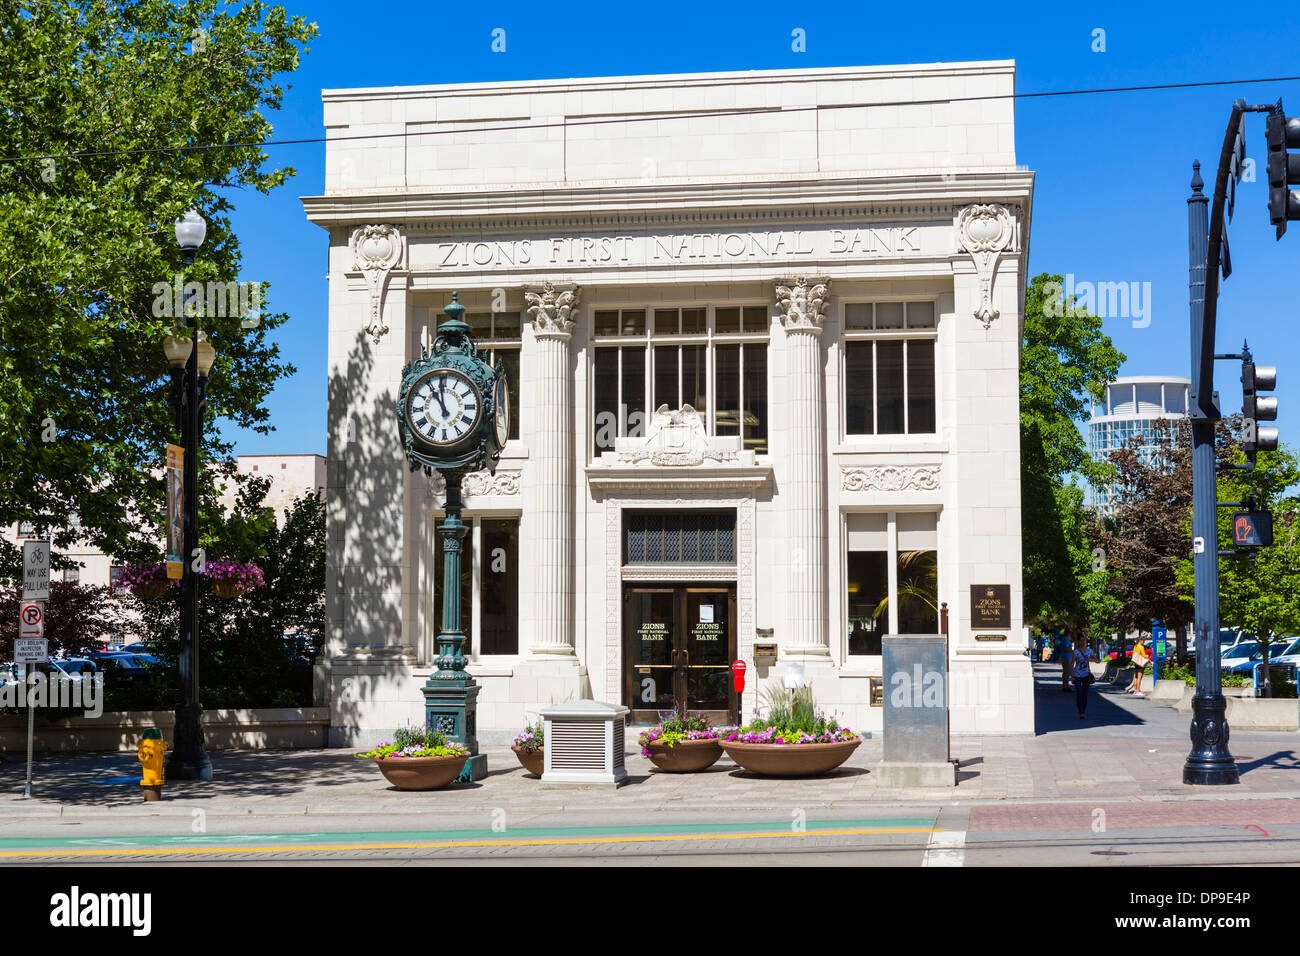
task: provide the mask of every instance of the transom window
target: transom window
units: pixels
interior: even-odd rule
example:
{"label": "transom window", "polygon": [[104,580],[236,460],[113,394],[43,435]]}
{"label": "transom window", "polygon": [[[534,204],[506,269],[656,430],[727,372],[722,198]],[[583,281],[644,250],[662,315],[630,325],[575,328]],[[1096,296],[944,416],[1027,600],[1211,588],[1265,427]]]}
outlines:
{"label": "transom window", "polygon": [[936,382],[935,347],[937,332],[936,310],[934,301],[851,303],[844,305],[844,413],[845,435],[932,434],[936,432]]}
{"label": "transom window", "polygon": [[624,563],[630,565],[653,564],[736,564],[736,513],[734,509],[673,511],[661,510],[624,510],[625,541],[624,546]]}
{"label": "transom window", "polygon": [[769,311],[765,305],[744,306],[598,309],[592,315],[596,339],[592,373],[594,454],[613,449],[615,438],[644,436],[650,413],[664,404],[675,409],[689,404],[699,412],[710,435],[741,437],[743,448],[767,452],[767,359]]}

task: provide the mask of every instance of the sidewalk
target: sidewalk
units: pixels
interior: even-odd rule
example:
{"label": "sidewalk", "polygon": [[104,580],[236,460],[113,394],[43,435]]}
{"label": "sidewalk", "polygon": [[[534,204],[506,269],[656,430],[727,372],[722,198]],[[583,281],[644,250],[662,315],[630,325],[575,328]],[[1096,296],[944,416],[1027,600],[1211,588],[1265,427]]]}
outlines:
{"label": "sidewalk", "polygon": [[508,747],[487,748],[489,775],[485,780],[430,793],[391,790],[370,761],[358,760],[345,750],[213,752],[214,779],[206,783],[168,783],[163,804],[142,804],[138,788],[139,764],[133,754],[37,756],[32,800],[21,798],[26,763],[14,753],[0,767],[0,818],[189,812],[196,807],[217,814],[415,814],[491,810],[743,810],[773,808],[842,808],[896,804],[1072,803],[1276,799],[1300,799],[1300,734],[1233,732],[1229,746],[1242,773],[1236,787],[1194,787],[1181,784],[1181,769],[1189,749],[1189,717],[1146,699],[1130,699],[1117,687],[1094,684],[1087,721],[1078,721],[1073,694],[1060,693],[1057,665],[1035,664],[1037,736],[953,738],[952,753],[962,762],[956,789],[880,789],[874,769],[883,751],[880,737],[864,740],[852,758],[834,774],[814,779],[765,779],[743,772],[725,756],[708,772],[680,775],[659,773],[640,753],[631,734],[625,759],[631,780],[618,790],[542,789],[520,766]]}

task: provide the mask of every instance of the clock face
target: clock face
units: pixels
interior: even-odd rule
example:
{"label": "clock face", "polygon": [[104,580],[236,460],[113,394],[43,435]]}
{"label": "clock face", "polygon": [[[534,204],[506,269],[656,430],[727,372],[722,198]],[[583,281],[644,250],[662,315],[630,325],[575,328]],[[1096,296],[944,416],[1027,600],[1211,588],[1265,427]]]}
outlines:
{"label": "clock face", "polygon": [[408,397],[408,423],[424,441],[436,445],[449,445],[457,443],[474,430],[480,417],[482,405],[478,392],[468,378],[453,369],[438,369],[421,378]]}
{"label": "clock face", "polygon": [[494,394],[495,412],[494,419],[498,446],[503,448],[507,441],[510,428],[510,416],[508,396],[508,388],[503,374],[497,381]]}

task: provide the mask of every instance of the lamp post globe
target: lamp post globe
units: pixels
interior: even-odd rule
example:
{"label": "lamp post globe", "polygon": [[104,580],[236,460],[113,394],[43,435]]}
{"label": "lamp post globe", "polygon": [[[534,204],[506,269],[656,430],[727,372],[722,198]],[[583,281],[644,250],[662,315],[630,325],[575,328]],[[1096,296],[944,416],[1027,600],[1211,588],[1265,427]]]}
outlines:
{"label": "lamp post globe", "polygon": [[186,258],[191,264],[206,235],[207,222],[193,209],[189,209],[175,224],[175,234],[177,242]]}

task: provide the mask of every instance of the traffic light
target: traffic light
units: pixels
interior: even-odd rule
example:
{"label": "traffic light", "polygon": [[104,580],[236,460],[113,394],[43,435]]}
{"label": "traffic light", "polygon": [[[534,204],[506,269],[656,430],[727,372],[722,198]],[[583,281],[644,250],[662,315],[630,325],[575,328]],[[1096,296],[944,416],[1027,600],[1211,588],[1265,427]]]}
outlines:
{"label": "traffic light", "polygon": [[1276,420],[1278,409],[1276,397],[1258,395],[1262,391],[1272,391],[1276,389],[1277,369],[1273,366],[1256,365],[1248,347],[1243,346],[1241,380],[1243,391],[1243,449],[1252,466],[1257,452],[1277,450],[1279,437],[1277,427],[1261,426],[1257,422]]}
{"label": "traffic light", "polygon": [[1272,514],[1267,511],[1247,511],[1234,513],[1232,529],[1234,546],[1242,547],[1270,547],[1273,543]]}
{"label": "traffic light", "polygon": [[1289,188],[1300,184],[1300,153],[1287,153],[1288,149],[1300,148],[1300,118],[1286,118],[1280,99],[1275,110],[1267,116],[1266,135],[1268,150],[1267,166],[1269,186],[1269,206],[1270,222],[1277,227],[1277,239],[1285,233],[1287,221],[1300,220],[1300,191]]}

